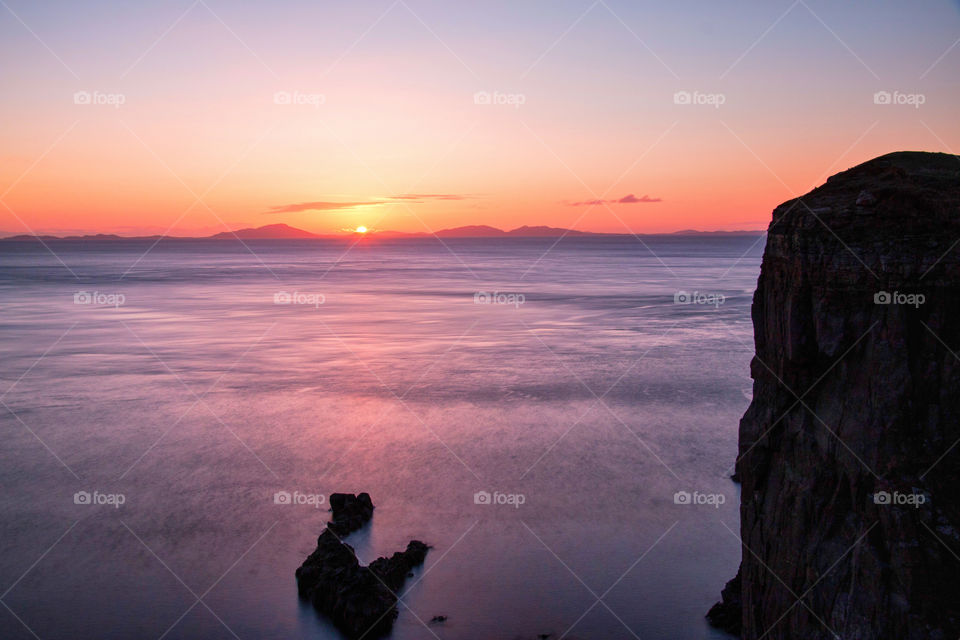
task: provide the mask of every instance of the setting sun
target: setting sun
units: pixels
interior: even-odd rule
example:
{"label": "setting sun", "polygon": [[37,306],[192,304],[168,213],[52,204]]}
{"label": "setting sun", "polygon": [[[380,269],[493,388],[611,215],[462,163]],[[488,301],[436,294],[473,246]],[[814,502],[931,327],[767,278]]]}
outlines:
{"label": "setting sun", "polygon": [[359,226],[355,229],[356,233],[367,233],[368,229],[364,226],[360,225],[362,226]]}

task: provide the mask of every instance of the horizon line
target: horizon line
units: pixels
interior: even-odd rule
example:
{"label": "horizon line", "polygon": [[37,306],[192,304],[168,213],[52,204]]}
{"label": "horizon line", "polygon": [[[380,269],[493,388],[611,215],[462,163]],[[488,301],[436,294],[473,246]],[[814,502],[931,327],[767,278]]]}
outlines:
{"label": "horizon line", "polygon": [[[467,230],[473,228],[486,229],[493,233],[501,233],[505,236],[522,237],[538,237],[534,234],[526,236],[518,232],[524,229],[552,231],[556,233],[544,237],[589,235],[604,236],[698,235],[703,234],[749,235],[766,233],[767,228],[747,228],[706,230],[686,228],[667,231],[594,231],[542,225],[522,225],[508,230],[484,224],[472,224],[425,231],[403,231],[391,229],[372,229],[361,232],[349,229],[325,232],[312,231],[282,223],[274,223],[255,227],[239,227],[211,233],[204,232],[200,235],[172,235],[164,233],[132,233],[101,231],[71,231],[41,232],[30,230],[26,232],[0,231],[0,240],[40,238],[61,240],[106,237],[121,239],[169,239],[174,240],[229,239],[239,233],[260,231],[275,228],[306,234],[300,237],[255,238],[251,237],[242,239],[346,239],[366,236],[371,237],[436,237],[440,234]],[[500,235],[464,235],[459,237],[496,238]]]}

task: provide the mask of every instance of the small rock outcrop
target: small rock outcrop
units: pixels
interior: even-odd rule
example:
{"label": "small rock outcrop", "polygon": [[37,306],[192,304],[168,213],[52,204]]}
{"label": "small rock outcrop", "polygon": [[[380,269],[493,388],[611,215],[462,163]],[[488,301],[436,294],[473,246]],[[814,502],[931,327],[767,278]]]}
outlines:
{"label": "small rock outcrop", "polygon": [[721,601],[715,604],[708,612],[706,616],[711,625],[736,636],[740,636],[742,629],[741,573],[738,571],[737,575],[726,584],[721,592]]}
{"label": "small rock outcrop", "polygon": [[346,536],[362,527],[372,518],[374,506],[368,493],[364,492],[357,495],[340,493],[331,494],[329,498],[332,514],[332,521],[327,524],[327,528],[341,538]]}
{"label": "small rock outcrop", "polygon": [[742,483],[740,515],[743,548],[740,572],[723,591],[723,601],[710,611],[710,620],[748,640],[828,639],[955,640],[960,632],[960,243],[960,157],[945,154],[902,152],[882,156],[834,176],[808,194],[780,205],[773,213],[752,311],[756,353],[751,365],[754,397],[740,424],[737,476]]}
{"label": "small rock outcrop", "polygon": [[429,548],[425,543],[416,540],[410,541],[406,549],[387,558],[381,557],[366,566],[361,565],[352,547],[341,539],[362,527],[371,519],[374,507],[368,494],[331,494],[330,501],[333,517],[317,540],[317,547],[295,572],[300,596],[310,601],[317,610],[328,617],[349,638],[375,638],[388,634],[397,616],[397,593],[413,568],[423,563]]}

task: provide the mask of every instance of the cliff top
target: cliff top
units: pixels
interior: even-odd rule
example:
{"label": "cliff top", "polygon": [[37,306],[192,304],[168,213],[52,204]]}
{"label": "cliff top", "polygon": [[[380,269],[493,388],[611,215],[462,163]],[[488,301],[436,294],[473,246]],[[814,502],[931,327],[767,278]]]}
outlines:
{"label": "cliff top", "polygon": [[832,176],[822,185],[802,196],[785,202],[776,208],[769,228],[765,260],[803,256],[808,265],[819,264],[817,269],[834,274],[837,284],[843,282],[851,286],[891,286],[913,284],[955,283],[960,281],[960,253],[957,249],[960,238],[960,156],[942,153],[900,151],[883,155]]}
{"label": "cliff top", "polygon": [[776,208],[770,228],[771,233],[783,222],[785,229],[809,222],[806,218],[817,218],[834,230],[852,225],[860,230],[872,229],[889,235],[927,233],[932,225],[958,225],[960,219],[960,156],[943,153],[901,151],[883,155],[831,176],[825,183],[802,196],[788,201]]}

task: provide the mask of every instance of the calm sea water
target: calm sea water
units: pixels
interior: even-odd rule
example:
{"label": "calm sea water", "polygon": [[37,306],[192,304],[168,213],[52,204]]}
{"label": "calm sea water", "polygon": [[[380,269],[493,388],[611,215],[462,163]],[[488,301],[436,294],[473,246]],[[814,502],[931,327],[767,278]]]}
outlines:
{"label": "calm sea water", "polygon": [[[749,402],[752,337],[749,310],[763,244],[756,238],[644,238],[564,239],[412,241],[346,244],[331,242],[162,242],[146,254],[149,243],[57,243],[53,255],[39,245],[0,243],[1,426],[0,465],[0,638],[339,638],[333,627],[297,598],[294,571],[311,550],[330,513],[311,496],[368,490],[377,508],[371,525],[348,539],[364,562],[400,549],[413,537],[433,545],[424,567],[408,580],[393,638],[558,638],[722,638],[702,617],[739,564],[737,486],[729,480],[739,418]],[[677,291],[696,293],[697,304],[676,304]],[[285,491],[304,504],[276,504],[276,493]],[[696,504],[676,504],[676,492],[688,492]],[[478,491],[503,504],[477,504]]]}

